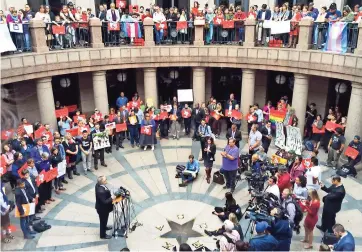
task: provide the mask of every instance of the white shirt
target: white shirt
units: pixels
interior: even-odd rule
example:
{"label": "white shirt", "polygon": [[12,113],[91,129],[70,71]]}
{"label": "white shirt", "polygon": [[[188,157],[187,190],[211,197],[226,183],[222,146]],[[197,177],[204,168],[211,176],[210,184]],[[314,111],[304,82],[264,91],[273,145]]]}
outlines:
{"label": "white shirt", "polygon": [[278,184],[274,184],[274,185],[268,187],[266,190],[267,193],[270,193],[278,197],[279,201],[280,199],[280,191],[278,186],[276,185]]}
{"label": "white shirt", "polygon": [[308,190],[312,189],[319,190],[320,188],[320,184],[319,186],[318,180],[314,185],[313,182],[313,177],[316,178],[318,178],[319,181],[321,181],[321,169],[319,166],[315,166],[310,169],[307,169],[306,174],[305,172],[306,179],[307,177],[307,182],[306,187]]}
{"label": "white shirt", "polygon": [[36,192],[34,186],[30,177],[28,178],[27,179],[27,180],[30,184],[32,188],[34,193]]}
{"label": "white shirt", "polygon": [[[255,133],[251,130],[249,134],[249,146],[254,146],[257,141],[261,141],[262,138],[262,134],[257,130],[256,129]],[[259,146],[255,147],[254,150],[258,150],[261,143],[262,142],[259,142]]]}
{"label": "white shirt", "polygon": [[161,23],[165,21],[166,21],[166,19],[163,13],[161,12],[157,13],[159,12],[155,12],[153,15],[153,21],[157,23]]}

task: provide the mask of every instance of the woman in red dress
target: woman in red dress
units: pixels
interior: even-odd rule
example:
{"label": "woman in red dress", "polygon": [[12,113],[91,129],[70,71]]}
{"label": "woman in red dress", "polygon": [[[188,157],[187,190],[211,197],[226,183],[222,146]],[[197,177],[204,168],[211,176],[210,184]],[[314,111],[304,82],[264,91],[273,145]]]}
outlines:
{"label": "woman in red dress", "polygon": [[313,245],[313,231],[316,224],[318,220],[318,213],[320,206],[320,199],[316,190],[312,190],[310,191],[309,192],[310,202],[302,201],[302,204],[304,209],[307,213],[304,223],[305,233],[305,239],[300,241],[308,244],[304,245],[304,249],[311,249],[313,248],[312,243]]}

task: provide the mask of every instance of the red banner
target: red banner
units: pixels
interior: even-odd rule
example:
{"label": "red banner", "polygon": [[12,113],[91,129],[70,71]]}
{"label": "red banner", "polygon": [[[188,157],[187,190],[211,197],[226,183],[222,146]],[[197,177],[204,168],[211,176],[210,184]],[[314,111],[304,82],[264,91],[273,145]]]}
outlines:
{"label": "red banner", "polygon": [[214,111],[213,110],[210,114],[215,120],[219,120],[221,116]]}
{"label": "red banner", "polygon": [[68,110],[68,112],[73,112],[77,110],[77,105],[68,105],[70,106],[65,106]]}
{"label": "red banner", "polygon": [[123,124],[116,124],[116,130],[117,134],[118,132],[122,132],[127,131],[127,124],[125,123],[121,123]]}
{"label": "red banner", "polygon": [[330,131],[335,131],[336,128],[340,128],[343,129],[344,127],[342,125],[329,121],[328,120],[325,126],[325,130],[326,129]]}
{"label": "red banner", "polygon": [[66,107],[61,109],[55,110],[55,114],[57,118],[68,116],[68,107],[67,109]]}
{"label": "red banner", "polygon": [[182,117],[185,118],[190,118],[191,116],[191,111],[187,109],[182,109]]}
{"label": "red banner", "polygon": [[124,0],[116,0],[116,7],[119,8],[123,9],[126,8],[126,1]]}
{"label": "red banner", "polygon": [[43,171],[39,173],[38,177],[36,179],[36,183],[39,188],[40,184],[44,183],[46,179],[46,173],[43,169]]}
{"label": "red banner", "polygon": [[56,34],[63,35],[65,34],[65,26],[59,25],[60,26],[56,25],[52,25],[52,34]]}
{"label": "red banner", "polygon": [[79,128],[77,127],[69,129],[68,130],[67,128],[66,133],[70,133],[71,135],[71,136],[75,137],[78,136],[79,130]]}
{"label": "red banner", "polygon": [[350,157],[354,160],[355,160],[359,153],[357,150],[349,146],[346,148],[345,155],[349,157]]}
{"label": "red banner", "polygon": [[313,129],[312,129],[314,134],[321,134],[325,133],[325,128],[323,125],[322,129],[318,129],[315,125],[313,125]]}
{"label": "red banner", "polygon": [[242,113],[240,111],[234,110],[232,112],[232,117],[233,117],[238,120],[241,120],[242,118]]}
{"label": "red banner", "polygon": [[11,129],[7,130],[1,131],[1,140],[10,140],[8,139],[12,138],[13,135],[15,131],[14,129]]}
{"label": "red banner", "polygon": [[141,134],[148,135],[149,137],[152,133],[152,128],[150,127],[146,127],[142,126],[141,129]]}
{"label": "red banner", "polygon": [[73,121],[74,123],[78,123],[79,120],[81,120],[85,121],[86,119],[86,115],[82,114],[81,115],[77,115],[73,116]]}
{"label": "red banner", "polygon": [[108,25],[108,31],[120,31],[120,23],[109,22]]}
{"label": "red banner", "polygon": [[232,20],[223,20],[222,22],[222,26],[225,30],[226,29],[234,28],[234,21]]}
{"label": "red banner", "polygon": [[162,30],[160,29],[167,30],[167,23],[165,22],[161,22],[163,23],[157,23],[155,24],[156,30]]}
{"label": "red banner", "polygon": [[6,165],[5,157],[2,155],[1,154],[0,163],[0,176],[1,176],[7,172]]}
{"label": "red banner", "polygon": [[23,166],[19,169],[17,170],[19,171],[17,171],[20,178],[24,178],[23,174],[22,176],[22,171],[27,169],[28,166],[26,161]]}
{"label": "red banner", "polygon": [[48,182],[54,179],[58,176],[58,168],[55,168],[51,169],[47,172],[45,178],[46,176],[46,182]]}
{"label": "red banner", "polygon": [[176,30],[187,29],[187,21],[178,21],[177,23]]}

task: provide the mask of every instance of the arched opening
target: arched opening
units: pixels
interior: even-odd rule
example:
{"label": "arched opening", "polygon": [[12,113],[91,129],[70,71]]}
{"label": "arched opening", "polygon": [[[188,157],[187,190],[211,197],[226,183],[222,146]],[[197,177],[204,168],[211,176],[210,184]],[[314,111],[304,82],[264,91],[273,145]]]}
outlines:
{"label": "arched opening", "polygon": [[79,83],[78,74],[70,74],[66,75],[52,76],[52,84],[54,99],[54,101],[59,101],[62,106],[69,105],[78,105],[78,107],[80,107],[79,100],[80,95],[79,94]]}
{"label": "arched opening", "polygon": [[272,102],[275,106],[280,99],[280,98],[284,96],[287,96],[289,101],[291,101],[293,95],[294,81],[294,77],[293,73],[288,72],[284,72],[268,71],[267,88],[268,92],[267,93],[267,100]]}
{"label": "arched opening", "polygon": [[240,101],[242,80],[242,70],[235,68],[212,68],[212,94],[216,100],[222,102],[223,107],[229,98],[230,94],[233,93],[237,101]]}

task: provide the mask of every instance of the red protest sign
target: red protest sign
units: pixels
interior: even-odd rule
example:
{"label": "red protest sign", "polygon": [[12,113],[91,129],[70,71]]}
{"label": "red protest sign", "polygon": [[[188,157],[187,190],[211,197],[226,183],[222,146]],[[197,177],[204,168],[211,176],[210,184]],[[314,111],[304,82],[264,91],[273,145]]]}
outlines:
{"label": "red protest sign", "polygon": [[74,137],[78,136],[79,130],[79,128],[78,127],[74,127],[76,128],[67,129],[66,132],[72,134],[70,135]]}
{"label": "red protest sign", "polygon": [[142,134],[150,136],[152,133],[152,129],[150,127],[146,127],[142,126],[141,129],[141,134]]}
{"label": "red protest sign", "polygon": [[312,163],[310,158],[306,158],[308,159],[304,159],[303,158],[302,163],[305,168],[309,168],[312,167]]}
{"label": "red protest sign", "polygon": [[74,123],[78,123],[79,120],[84,120],[85,122],[86,118],[86,115],[82,114],[83,115],[77,115],[73,116],[73,121]]}
{"label": "red protest sign", "polygon": [[40,172],[36,179],[36,183],[39,188],[40,184],[44,183],[46,178],[46,176],[45,178],[46,174],[45,170],[42,170],[42,172]]}
{"label": "red protest sign", "polygon": [[52,34],[56,34],[63,35],[65,34],[65,26],[59,25],[61,26],[56,25],[52,25]]}
{"label": "red protest sign", "polygon": [[349,146],[346,148],[345,155],[349,157],[350,157],[354,160],[355,160],[359,153],[357,150]]}
{"label": "red protest sign", "polygon": [[232,117],[232,110],[226,109],[225,112],[225,116],[228,117]]}
{"label": "red protest sign", "polygon": [[55,110],[55,114],[57,118],[64,117],[68,116],[68,107],[67,109],[66,107],[61,109]]}
{"label": "red protest sign", "polygon": [[241,120],[242,118],[242,113],[241,112],[236,110],[232,110],[232,117],[233,117],[238,120]]}
{"label": "red protest sign", "polygon": [[42,137],[45,133],[45,131],[46,131],[44,126],[40,126],[34,133],[34,137],[37,139]]}
{"label": "red protest sign", "polygon": [[139,108],[140,106],[140,102],[138,101],[130,101],[132,102],[128,102],[127,105],[128,110],[131,110],[133,108]]}
{"label": "red protest sign", "polygon": [[53,141],[49,140],[47,142],[43,142],[43,144],[47,146],[49,150],[51,150],[53,146]]}
{"label": "red protest sign", "polygon": [[215,120],[219,120],[221,116],[214,111],[213,110],[210,114]]}
{"label": "red protest sign", "polygon": [[225,30],[226,29],[234,28],[234,21],[232,20],[223,20],[222,22],[222,26]]}
{"label": "red protest sign", "polygon": [[116,130],[117,134],[118,132],[122,132],[127,131],[127,124],[125,123],[121,123],[123,124],[116,124]]}
{"label": "red protest sign", "polygon": [[77,110],[77,105],[68,105],[70,106],[65,106],[68,110],[68,112],[73,112]]}
{"label": "red protest sign", "polygon": [[0,165],[0,176],[1,176],[7,172],[6,165],[6,161],[4,156],[2,155],[1,154]]}
{"label": "red protest sign", "polygon": [[161,30],[162,29],[166,30],[167,29],[167,25],[166,22],[161,22],[163,23],[157,23],[155,24],[156,28],[156,30]]}
{"label": "red protest sign", "polygon": [[23,173],[22,175],[22,171],[27,169],[28,166],[26,161],[23,166],[19,169],[17,170],[19,171],[17,171],[20,178],[24,178]]}
{"label": "red protest sign", "polygon": [[119,31],[120,29],[120,23],[109,22],[108,25],[108,31]]}
{"label": "red protest sign", "polygon": [[187,29],[187,21],[177,21],[176,30]]}
{"label": "red protest sign", "polygon": [[50,169],[46,174],[45,179],[46,177],[46,182],[48,182],[54,179],[58,176],[58,169],[56,168],[52,168],[54,169]]}
{"label": "red protest sign", "polygon": [[116,3],[116,7],[119,8],[123,9],[126,8],[126,1],[124,0],[117,0]]}
{"label": "red protest sign", "polygon": [[191,111],[190,111],[187,109],[182,109],[182,117],[185,118],[190,118],[191,116]]}
{"label": "red protest sign", "polygon": [[325,130],[326,129],[329,131],[335,131],[336,128],[341,128],[343,129],[344,127],[342,125],[329,121],[328,120],[325,126]]}
{"label": "red protest sign", "polygon": [[247,118],[248,123],[253,122],[257,120],[257,117],[251,114],[249,114],[248,113]]}
{"label": "red protest sign", "polygon": [[325,133],[325,128],[323,125],[322,129],[318,129],[315,125],[313,125],[312,130],[314,134],[321,134]]}
{"label": "red protest sign", "polygon": [[208,116],[207,114],[205,117],[205,122],[208,123],[210,118],[209,114]]}
{"label": "red protest sign", "polygon": [[216,16],[213,20],[213,24],[216,26],[221,25],[223,21],[224,20],[217,17]]}
{"label": "red protest sign", "polygon": [[168,118],[168,113],[165,111],[162,112],[155,117],[154,120],[163,120],[167,118]]}
{"label": "red protest sign", "polygon": [[19,125],[17,129],[17,135],[23,136],[26,132],[25,133],[24,125]]}
{"label": "red protest sign", "polygon": [[6,140],[10,139],[13,135],[15,131],[14,129],[11,129],[7,130],[1,131],[1,140]]}
{"label": "red protest sign", "polygon": [[109,116],[109,121],[112,122],[113,122],[113,121],[116,116],[115,114],[111,114],[107,115]]}

